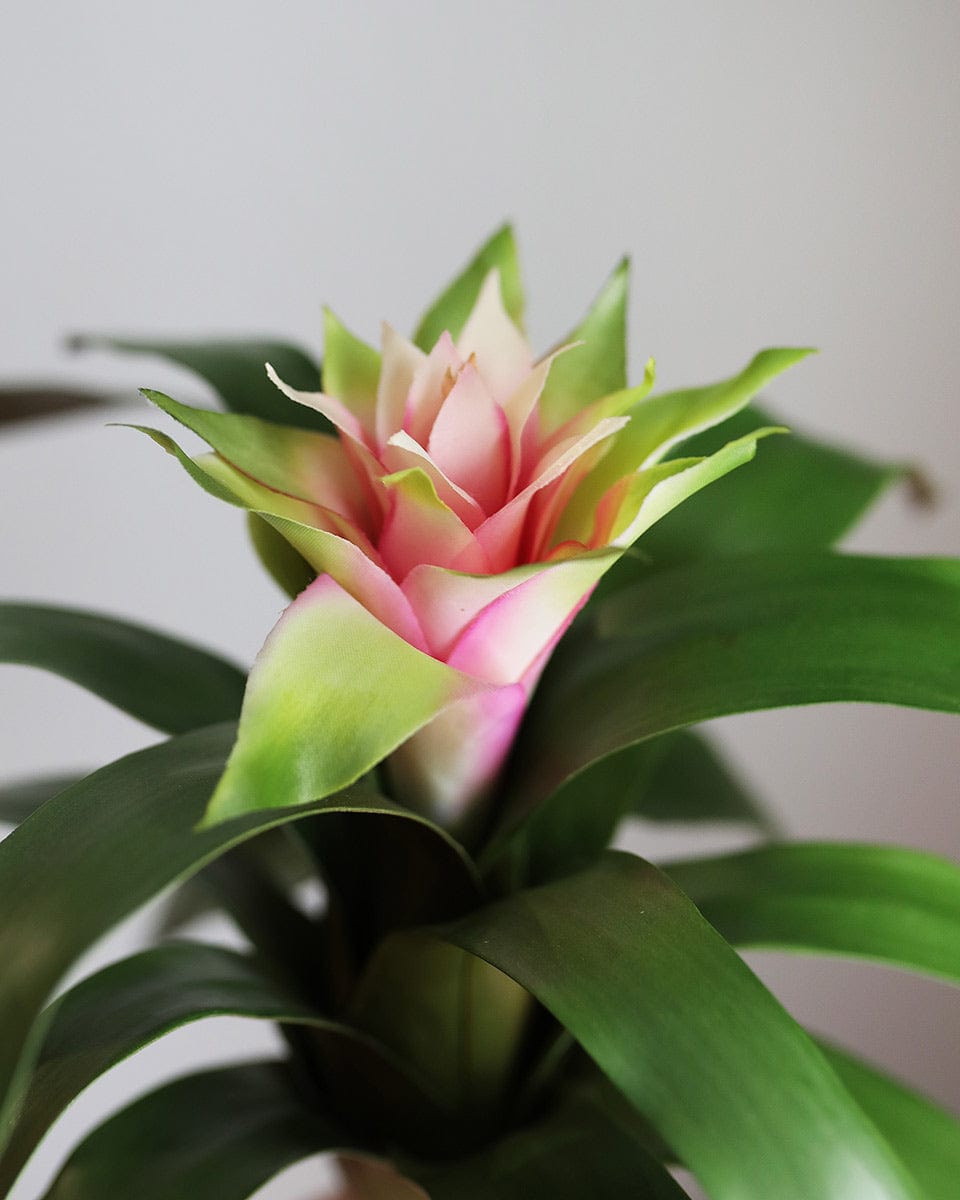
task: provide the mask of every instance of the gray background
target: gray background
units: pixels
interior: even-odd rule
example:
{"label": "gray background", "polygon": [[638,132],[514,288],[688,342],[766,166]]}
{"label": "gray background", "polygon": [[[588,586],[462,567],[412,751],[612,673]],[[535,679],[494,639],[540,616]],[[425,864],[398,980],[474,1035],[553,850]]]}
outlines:
{"label": "gray background", "polygon": [[[516,221],[528,287],[530,332],[541,349],[572,324],[622,252],[632,253],[635,270],[630,333],[633,373],[654,353],[663,387],[718,379],[766,344],[816,344],[823,350],[773,389],[780,412],[798,426],[894,459],[921,462],[940,486],[940,507],[921,515],[899,493],[887,497],[850,544],[891,553],[960,553],[956,410],[960,257],[957,199],[960,182],[960,9],[955,2],[709,3],[245,3],[207,0],[161,4],[89,2],[8,6],[0,42],[0,257],[4,294],[0,365],[3,377],[81,380],[122,388],[132,399],[120,419],[144,419],[134,388],[158,385],[188,400],[204,398],[194,381],[154,361],[67,356],[60,339],[74,329],[156,333],[275,332],[318,348],[321,301],[370,338],[382,316],[405,329],[448,276],[506,215]],[[249,661],[282,607],[282,598],[257,570],[236,514],[203,497],[147,440],[89,417],[4,435],[1,445],[0,593],[96,606],[171,628]],[[960,856],[960,745],[953,719],[895,709],[832,707],[740,717],[715,727],[737,762],[796,836],[892,840]],[[754,958],[796,1016],[872,1055],[960,1111],[960,1003],[944,986],[867,966]],[[62,682],[11,667],[0,672],[1,775],[100,763],[152,739],[150,732]],[[73,1136],[134,1087],[271,1044],[261,1029],[211,1022],[167,1041],[104,1079],[67,1117],[15,1195],[33,1197]],[[321,1177],[308,1167],[263,1195],[313,1198]],[[689,839],[639,830],[630,842],[652,853],[689,847]],[[144,933],[143,916],[101,946],[96,962],[125,951]],[[717,831],[699,844],[732,844]]]}

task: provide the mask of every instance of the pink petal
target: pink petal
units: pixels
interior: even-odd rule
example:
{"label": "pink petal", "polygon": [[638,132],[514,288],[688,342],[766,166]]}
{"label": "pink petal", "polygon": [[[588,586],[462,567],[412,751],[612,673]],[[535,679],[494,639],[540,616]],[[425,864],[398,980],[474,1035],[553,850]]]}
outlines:
{"label": "pink petal", "polygon": [[504,307],[501,294],[499,271],[493,268],[487,276],[482,286],[476,303],[462,331],[457,343],[458,354],[465,360],[475,353],[480,374],[495,399],[502,399],[510,395],[532,367],[532,355],[526,339],[510,318]]}
{"label": "pink petal", "polygon": [[383,471],[366,441],[366,434],[359,421],[339,400],[321,393],[305,393],[294,389],[281,380],[271,365],[267,363],[266,368],[269,379],[289,398],[322,413],[332,422],[341,434],[341,444],[344,454],[354,465],[357,476],[363,487],[371,511],[380,519],[386,512],[386,499],[379,481]]}
{"label": "pink petal", "polygon": [[412,806],[423,808],[422,797],[431,797],[431,815],[442,825],[451,826],[480,803],[499,775],[514,739],[527,704],[527,692],[521,684],[496,689],[454,703],[397,749],[388,761],[388,769],[400,795]]}
{"label": "pink petal", "polygon": [[469,528],[473,529],[483,521],[485,514],[475,499],[447,477],[422,446],[403,430],[392,436],[381,455],[382,462],[390,474],[414,468],[422,469],[432,481],[441,501],[454,511]]}
{"label": "pink petal", "polygon": [[449,332],[444,332],[426,358],[416,370],[408,393],[403,427],[419,445],[426,445],[435,419],[446,394],[462,364]]}
{"label": "pink petal", "polygon": [[412,469],[384,478],[383,482],[388,491],[390,506],[379,541],[379,550],[387,567],[395,579],[401,582],[412,568],[424,562],[445,566],[462,561],[471,565],[466,569],[482,573],[490,571],[487,558],[470,529],[439,499],[430,478],[421,469]]}
{"label": "pink petal", "polygon": [[420,564],[409,572],[403,582],[403,591],[410,601],[427,638],[432,654],[445,660],[457,639],[482,610],[505,593],[515,588],[542,569],[541,564],[533,564],[495,575],[470,575],[427,564]]}
{"label": "pink petal", "polygon": [[[612,436],[627,423],[627,418],[610,418],[600,422],[585,435],[566,444],[559,445],[538,465],[536,477],[517,496],[480,526],[476,532],[477,540],[487,552],[494,572],[508,569],[517,563],[524,523],[533,497],[541,490],[561,477],[577,460],[594,446]],[[459,569],[466,569],[457,564],[453,564]]]}
{"label": "pink petal", "polygon": [[[562,347],[537,363],[503,403],[503,409],[509,429],[511,450],[511,470],[508,490],[511,494],[515,491],[521,475],[523,462],[524,434],[545,385],[552,361],[568,347]],[[536,441],[532,438],[526,441]]]}
{"label": "pink petal", "polygon": [[534,575],[488,604],[463,631],[446,657],[448,664],[470,675],[500,685],[522,681],[540,656],[558,640],[589,595],[599,578],[619,556],[619,551],[606,554],[568,558],[543,567]]}
{"label": "pink petal", "polygon": [[417,649],[428,652],[427,642],[419,622],[410,603],[399,586],[363,547],[341,536],[328,536],[314,540],[318,551],[310,557],[321,560],[312,564],[323,570],[380,622]]}
{"label": "pink petal", "polygon": [[504,413],[491,396],[472,361],[468,361],[463,367],[437,415],[428,443],[429,454],[445,475],[474,498],[487,514],[496,511],[504,502],[508,480],[510,453],[509,431]]}
{"label": "pink petal", "polygon": [[280,378],[271,364],[266,363],[266,372],[271,381],[290,399],[325,416],[339,430],[355,440],[365,444],[365,436],[360,420],[339,399],[321,392],[311,393],[299,391],[287,384]]}
{"label": "pink petal", "polygon": [[403,428],[408,397],[415,375],[427,359],[421,350],[384,323],[382,327],[382,363],[377,393],[376,412],[376,429],[377,449],[381,451],[391,436]]}

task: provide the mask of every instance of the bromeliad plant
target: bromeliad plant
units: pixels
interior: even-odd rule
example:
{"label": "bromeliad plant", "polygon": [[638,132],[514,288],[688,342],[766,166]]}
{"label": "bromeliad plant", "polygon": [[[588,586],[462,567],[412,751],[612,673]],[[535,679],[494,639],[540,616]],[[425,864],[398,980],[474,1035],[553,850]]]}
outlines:
{"label": "bromeliad plant", "polygon": [[[288,1056],[184,1077],[112,1116],[75,1150],[47,1194],[48,1200],[243,1198],[293,1161],[327,1150],[341,1154],[350,1197],[492,1198],[683,1197],[673,1167],[684,1166],[716,1200],[948,1200],[960,1171],[960,1126],[923,1098],[797,1026],[736,953],[742,946],[861,956],[960,981],[960,869],[924,853],[872,845],[784,844],[694,724],[719,715],[785,704],[864,699],[960,712],[960,562],[838,556],[828,548],[898,471],[797,437],[771,439],[751,466],[759,438],[776,431],[750,401],[805,350],[765,350],[735,377],[709,387],[652,396],[653,364],[634,388],[625,374],[626,264],[618,268],[579,328],[556,351],[536,360],[521,330],[522,300],[512,236],[501,230],[429,310],[411,342],[384,326],[380,354],[326,313],[324,373],[288,345],[128,343],[118,348],[163,354],[203,375],[232,412],[193,409],[154,391],[145,395],[211,447],[194,458],[163,432],[146,429],[208,493],[245,510],[261,560],[293,598],[249,673],[166,636],[96,615],[16,603],[0,608],[2,658],[63,673],[171,737],[78,780],[52,778],[5,789],[0,817],[22,823],[0,846],[0,1191],[5,1195],[63,1109],[105,1070],[181,1024],[222,1013],[276,1022]],[[165,933],[215,905],[247,935],[249,954],[190,940],[168,940],[92,975],[50,1002],[62,974],[103,931],[172,883]],[[629,817],[750,822],[763,840],[746,853],[656,865],[608,846]],[[327,901],[319,917],[298,902],[305,879],[321,880]]]}

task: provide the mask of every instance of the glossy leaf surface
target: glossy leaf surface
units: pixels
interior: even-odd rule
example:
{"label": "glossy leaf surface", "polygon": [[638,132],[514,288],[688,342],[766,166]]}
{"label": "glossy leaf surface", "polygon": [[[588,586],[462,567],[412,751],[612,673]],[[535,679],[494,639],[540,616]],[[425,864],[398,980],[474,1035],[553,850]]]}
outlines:
{"label": "glossy leaf surface", "polygon": [[0,661],[43,669],[65,677],[140,720],[164,732],[178,733],[238,717],[246,678],[242,669],[210,652],[139,625],[90,612],[37,604],[4,602],[0,604]]}
{"label": "glossy leaf surface", "polygon": [[531,706],[516,757],[513,791],[518,797],[542,796],[594,761],[638,741],[716,716],[781,706],[834,701],[874,701],[960,713],[960,561],[869,558],[813,553],[794,555],[771,554],[692,563],[661,571],[602,602],[594,611],[601,637],[572,640],[554,656]]}
{"label": "glossy leaf surface", "polygon": [[555,883],[524,891],[479,911],[443,931],[450,940],[498,967],[533,992],[579,1040],[583,1047],[702,1182],[713,1200],[852,1200],[889,1200],[919,1195],[904,1169],[845,1091],[813,1043],[688,900],[662,873],[630,855],[609,853],[595,866]]}
{"label": "glossy leaf surface", "polygon": [[892,1146],[920,1184],[925,1200],[954,1200],[960,1178],[960,1122],[933,1102],[894,1079],[832,1045],[821,1043],[821,1049],[845,1086]]}
{"label": "glossy leaf surface", "polygon": [[767,846],[737,854],[668,865],[667,872],[727,940],[738,946],[864,957],[927,972],[960,984],[960,866],[933,855],[893,846],[813,843]]}

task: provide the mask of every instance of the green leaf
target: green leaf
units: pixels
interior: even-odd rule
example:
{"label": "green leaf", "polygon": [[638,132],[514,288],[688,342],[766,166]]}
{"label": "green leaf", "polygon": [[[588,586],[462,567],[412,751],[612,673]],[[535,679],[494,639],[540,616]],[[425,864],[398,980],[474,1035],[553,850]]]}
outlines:
{"label": "green leaf", "polygon": [[274,1063],[251,1063],[188,1076],[145,1096],[95,1130],[72,1155],[43,1200],[102,1200],[110,1196],[157,1200],[194,1196],[198,1200],[246,1200],[262,1185],[291,1164],[313,1154],[344,1146],[351,1140],[317,1112],[310,1109],[298,1095],[296,1079],[286,1066]]}
{"label": "green leaf", "polygon": [[960,984],[960,866],[930,854],[893,846],[813,843],[769,846],[723,856],[670,864],[665,870],[726,939],[737,946],[864,957],[937,975]]}
{"label": "green leaf", "polygon": [[[712,385],[644,397],[624,411],[631,419],[612,441],[609,449],[579,486],[567,509],[567,521],[578,521],[594,514],[609,489],[628,475],[659,465],[661,472],[671,468],[662,461],[671,449],[694,434],[723,424],[723,441],[710,454],[761,435],[753,423],[741,438],[730,441],[725,422],[743,408],[767,383],[808,356],[812,351],[802,348],[770,348],[760,352],[737,374]],[[560,528],[560,536],[569,536],[568,525],[565,521]]]}
{"label": "green leaf", "polygon": [[245,339],[198,341],[128,338],[94,335],[79,335],[70,340],[74,349],[99,349],[151,355],[167,359],[200,376],[212,387],[228,409],[285,425],[330,432],[332,427],[321,414],[290,401],[267,378],[264,365],[269,361],[285,381],[298,390],[319,391],[321,386],[319,367],[302,350],[287,343],[268,339],[252,340]]}
{"label": "green leaf", "polygon": [[518,1063],[533,1007],[528,992],[477,958],[423,930],[404,930],[387,937],[377,948],[366,967],[348,1011],[351,1025],[368,1033],[410,1067],[447,1110],[461,1112],[470,1125],[473,1145],[499,1128],[515,1088]]}
{"label": "green leaf", "polygon": [[723,715],[780,706],[833,701],[885,702],[952,712],[960,712],[960,560],[918,560],[836,556],[825,552],[791,555],[771,554],[692,563],[657,572],[599,604],[595,613],[603,638],[573,640],[556,653],[534,698],[515,758],[514,795],[529,800],[549,793],[565,779],[607,754],[670,730]]}
{"label": "green leaf", "polygon": [[472,863],[465,861],[458,845],[437,837],[436,827],[364,812],[344,813],[326,813],[298,824],[295,831],[304,851],[310,853],[318,864],[328,891],[328,903],[338,903],[338,914],[349,934],[349,941],[356,963],[361,965],[377,943],[394,930],[452,919],[479,903],[482,893]]}
{"label": "green leaf", "polygon": [[289,597],[294,598],[315,578],[317,573],[296,549],[272,526],[262,516],[250,511],[247,519],[250,538],[259,559],[276,583]]}
{"label": "green leaf", "polygon": [[0,787],[0,821],[15,825],[23,821],[45,802],[52,797],[80,780],[84,775],[77,773],[63,774],[21,780]]}
{"label": "green leaf", "polygon": [[318,1015],[309,1007],[268,980],[249,958],[231,951],[201,944],[179,943],[152,949],[114,964],[82,981],[54,1003],[47,1018],[48,1029],[9,1144],[0,1158],[0,1194],[5,1194],[45,1133],[69,1104],[104,1072],[158,1038],[187,1023],[219,1015],[319,1024]]}
{"label": "green leaf", "polygon": [[236,746],[208,809],[207,822],[216,822],[258,809],[310,802],[350,784],[455,701],[477,693],[486,686],[414,648],[327,577],[321,577],[286,610],[258,657],[246,691]]}
{"label": "green leaf", "polygon": [[678,731],[628,747],[599,761],[569,779],[553,793],[518,818],[514,813],[502,833],[488,846],[481,863],[483,869],[510,879],[512,886],[549,881],[587,865],[608,847],[621,821],[630,814],[654,821],[691,822],[695,821],[742,822],[769,834],[772,824],[704,736],[687,731]]}
{"label": "green leaf", "polygon": [[[288,893],[314,875],[309,857],[297,840],[289,835],[289,830],[282,828],[264,833],[252,838],[243,845],[245,864],[250,864],[284,893]],[[175,889],[165,904],[157,926],[157,935],[165,937],[177,932],[189,923],[219,907],[218,892],[204,870]]]}
{"label": "green leaf", "polygon": [[845,1086],[895,1150],[919,1183],[925,1200],[954,1200],[960,1175],[960,1122],[931,1101],[902,1084],[834,1046],[821,1042],[821,1049]]}
{"label": "green leaf", "polygon": [[549,427],[558,427],[593,401],[627,387],[626,322],[630,267],[629,260],[624,258],[612,274],[584,319],[560,344],[583,343],[562,354],[552,363],[539,402],[539,409]]}
{"label": "green leaf", "polygon": [[682,1200],[687,1196],[661,1163],[654,1159],[634,1131],[582,1096],[567,1100],[558,1110],[536,1124],[504,1138],[486,1150],[450,1165],[429,1167],[404,1164],[408,1173],[426,1186],[431,1200],[586,1200],[619,1200],[637,1195],[645,1200]]}
{"label": "green leaf", "polygon": [[[196,731],[131,755],[100,770],[52,799],[0,843],[0,960],[5,966],[0,982],[0,1098],[0,1145],[6,1137],[44,1028],[38,1015],[57,981],[85,949],[112,926],[171,883],[183,879],[254,834],[317,812],[357,810],[394,814],[399,819],[427,822],[360,788],[291,810],[272,809],[203,831],[196,829],[233,743],[234,724]],[[453,848],[451,838],[437,830],[437,837]]]}
{"label": "green leaf", "polygon": [[63,676],[147,724],[166,732],[177,733],[237,717],[242,700],[246,677],[239,667],[195,646],[132,623],[84,611],[27,603],[0,602],[0,662],[36,667]]}
{"label": "green leaf", "polygon": [[653,867],[630,855],[609,853],[593,867],[563,880],[519,893],[474,913],[440,932],[450,941],[488,961],[527,988],[570,1030],[610,1079],[698,1177],[714,1200],[836,1200],[917,1197],[918,1193],[899,1162],[832,1073],[818,1049],[674,884]]}
{"label": "green leaf", "polygon": [[376,402],[381,366],[381,356],[376,350],[350,332],[328,307],[324,309],[324,343],[325,349],[324,386],[326,393],[343,402],[359,419],[363,428],[374,428],[376,421]]}
{"label": "green leaf", "polygon": [[[160,392],[144,389],[141,393],[160,409],[205,440],[217,453],[242,472],[268,488],[308,503],[316,501],[318,476],[328,469],[334,469],[344,457],[338,442],[325,434],[291,427],[251,416],[200,409],[182,404]],[[350,468],[344,464],[340,472]]]}
{"label": "green leaf", "polygon": [[416,345],[428,352],[444,331],[449,331],[454,340],[458,337],[474,305],[484,280],[491,270],[499,269],[501,293],[506,311],[515,323],[522,328],[524,301],[516,247],[511,227],[505,224],[484,244],[467,266],[442,293],[421,319],[413,339]]}
{"label": "green leaf", "polygon": [[[644,561],[625,558],[600,586],[607,593],[637,580],[649,569],[646,564],[667,565],[698,559],[781,550],[810,550],[829,547],[846,534],[884,490],[904,475],[903,467],[858,456],[825,442],[793,433],[790,437],[774,439],[749,469],[711,487],[709,495],[690,500],[643,537]],[[681,446],[683,455],[713,454],[727,438],[743,436],[759,426],[780,423],[768,412],[752,406],[729,418],[720,428],[699,434]]]}

